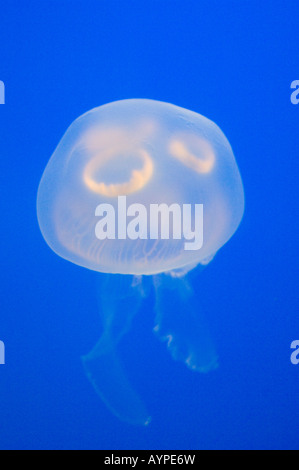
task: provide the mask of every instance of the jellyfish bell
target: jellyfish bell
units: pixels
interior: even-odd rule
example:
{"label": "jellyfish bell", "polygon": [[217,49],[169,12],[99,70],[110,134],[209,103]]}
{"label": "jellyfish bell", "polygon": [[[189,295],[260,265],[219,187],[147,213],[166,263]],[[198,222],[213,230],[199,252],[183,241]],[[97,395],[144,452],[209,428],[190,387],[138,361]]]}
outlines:
{"label": "jellyfish bell", "polygon": [[155,333],[167,346],[173,357],[184,362],[192,370],[207,372],[217,367],[217,353],[188,277],[189,271],[200,265],[205,266],[236,231],[244,212],[244,193],[240,174],[229,142],[216,124],[199,114],[167,103],[143,99],[130,99],[107,104],[94,109],[75,120],[65,134],[46,167],[39,186],[37,200],[38,221],[43,237],[52,250],[66,260],[102,274],[99,298],[103,327],[102,337],[92,351],[82,358],[86,373],[98,394],[114,414],[126,422],[147,425],[150,420],[146,407],[129,383],[117,353],[117,346],[122,337],[129,329],[134,316],[149,293],[148,280],[152,278],[156,297]]}
{"label": "jellyfish bell", "polygon": [[[243,187],[237,165],[229,142],[216,124],[199,114],[167,103],[142,99],[132,99],[115,102],[96,108],[80,117],[69,127],[46,167],[38,189],[37,208],[39,225],[46,242],[60,256],[74,263],[99,272],[126,274],[154,274],[173,270],[206,260],[219,250],[233,234],[239,225],[244,209]],[[149,215],[151,205],[190,205],[193,211],[195,204],[202,204],[204,213],[203,234],[203,245],[199,250],[185,250],[185,239],[164,239],[152,240],[149,232],[147,237],[132,240],[126,235],[112,239],[99,240],[95,235],[95,227],[99,219],[95,212],[98,205],[107,204],[113,207],[121,226],[118,202],[119,196],[125,196],[127,208],[135,204],[141,204]],[[150,233],[150,220],[148,220],[148,230]],[[125,227],[118,227],[124,232]]]}

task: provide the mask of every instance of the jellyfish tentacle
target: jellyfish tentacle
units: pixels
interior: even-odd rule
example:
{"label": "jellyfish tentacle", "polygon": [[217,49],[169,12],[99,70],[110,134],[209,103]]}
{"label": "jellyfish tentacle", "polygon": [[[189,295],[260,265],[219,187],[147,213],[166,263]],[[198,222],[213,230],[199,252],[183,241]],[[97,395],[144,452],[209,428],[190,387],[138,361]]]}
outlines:
{"label": "jellyfish tentacle", "polygon": [[123,421],[137,425],[147,425],[150,421],[149,415],[143,402],[139,396],[134,390],[129,382],[122,365],[115,350],[103,352],[97,346],[89,355],[82,357],[82,360],[86,374],[93,386],[95,390],[110,411],[117,417]]}
{"label": "jellyfish tentacle", "polygon": [[172,356],[176,360],[182,361],[191,369],[196,371],[205,373],[218,367],[218,357],[208,328],[191,285],[186,276],[173,276],[170,274],[159,274],[154,277],[154,285],[156,293],[156,304],[155,308],[156,312],[154,332],[161,341],[165,341]]}
{"label": "jellyfish tentacle", "polygon": [[146,425],[150,422],[150,417],[142,400],[132,387],[127,377],[117,353],[117,346],[121,339],[129,330],[134,316],[140,307],[144,293],[142,286],[142,280],[139,281],[132,276],[107,275],[101,284],[100,293],[103,328],[102,336],[90,353],[81,358],[87,376],[97,393],[109,409],[120,419],[131,424]]}

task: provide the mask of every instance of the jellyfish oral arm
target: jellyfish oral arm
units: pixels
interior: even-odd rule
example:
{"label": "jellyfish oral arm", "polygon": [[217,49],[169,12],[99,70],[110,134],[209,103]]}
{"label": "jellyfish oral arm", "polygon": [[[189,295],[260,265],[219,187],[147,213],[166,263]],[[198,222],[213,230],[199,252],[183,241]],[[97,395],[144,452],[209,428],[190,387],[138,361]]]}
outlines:
{"label": "jellyfish oral arm", "polygon": [[141,302],[145,294],[141,280],[129,275],[125,276],[111,274],[102,276],[103,281],[99,290],[100,300],[100,307],[103,326],[103,332],[101,338],[91,352],[81,358],[87,376],[97,393],[113,414],[123,421],[136,425],[147,425],[150,421],[150,417],[142,400],[132,387],[128,379],[123,366],[118,356],[117,347],[122,338],[129,330],[134,316],[140,308]]}
{"label": "jellyfish oral arm", "polygon": [[160,340],[166,343],[169,351],[174,359],[184,362],[191,369],[202,373],[206,373],[218,367],[218,359],[212,339],[204,317],[192,288],[186,276],[176,277],[170,274],[161,274],[154,276],[154,285],[156,293],[156,314],[154,331]]}

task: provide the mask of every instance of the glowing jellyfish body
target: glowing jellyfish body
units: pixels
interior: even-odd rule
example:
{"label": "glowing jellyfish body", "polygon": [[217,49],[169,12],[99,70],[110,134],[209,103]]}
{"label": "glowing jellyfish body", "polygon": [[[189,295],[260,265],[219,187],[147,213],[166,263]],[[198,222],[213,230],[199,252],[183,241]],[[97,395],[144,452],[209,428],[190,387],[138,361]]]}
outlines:
{"label": "glowing jellyfish body", "polygon": [[216,367],[217,357],[207,330],[196,311],[196,305],[186,274],[198,264],[206,265],[237,229],[244,211],[244,198],[242,182],[230,144],[218,126],[199,114],[167,103],[140,99],[133,99],[111,103],[94,109],[80,117],[70,126],[47,165],[39,186],[37,208],[40,229],[48,245],[60,256],[76,264],[98,272],[111,273],[106,279],[107,284],[100,295],[104,327],[104,333],[98,344],[90,354],[83,359],[87,373],[99,394],[114,413],[126,421],[143,424],[148,423],[148,415],[142,402],[129,385],[116,354],[117,343],[129,327],[132,317],[147,293],[141,275],[153,275],[157,299],[155,332],[166,341],[174,357],[185,361],[190,368],[204,372]]}

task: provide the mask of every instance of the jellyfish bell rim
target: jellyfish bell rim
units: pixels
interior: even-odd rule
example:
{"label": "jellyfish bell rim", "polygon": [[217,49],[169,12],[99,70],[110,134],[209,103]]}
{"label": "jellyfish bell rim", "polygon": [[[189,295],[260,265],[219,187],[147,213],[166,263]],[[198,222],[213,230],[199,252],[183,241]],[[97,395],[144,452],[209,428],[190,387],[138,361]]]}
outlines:
{"label": "jellyfish bell rim", "polygon": [[[126,275],[137,276],[153,276],[161,274],[165,274],[177,278],[183,277],[200,266],[200,267],[204,268],[211,263],[220,249],[232,238],[230,236],[217,251],[212,252],[201,260],[191,263],[190,262],[170,265],[162,269],[146,269],[148,270],[134,269],[123,270],[115,269],[110,269],[103,267],[97,269],[84,264],[84,262],[72,260],[61,254],[60,250],[55,247],[55,245],[48,241],[38,219],[38,223],[42,236],[50,250],[62,259],[67,262],[77,266],[80,268],[86,269],[93,272],[104,274]],[[236,231],[238,227],[234,230]]]}

